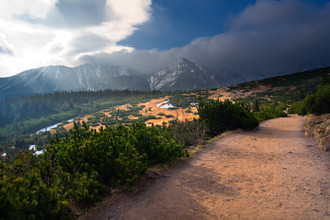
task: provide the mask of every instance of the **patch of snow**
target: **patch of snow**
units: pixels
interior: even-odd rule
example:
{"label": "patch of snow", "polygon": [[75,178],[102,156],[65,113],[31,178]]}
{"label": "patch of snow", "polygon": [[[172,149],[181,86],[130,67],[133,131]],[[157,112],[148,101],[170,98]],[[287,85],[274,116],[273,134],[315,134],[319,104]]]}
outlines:
{"label": "patch of snow", "polygon": [[30,145],[29,148],[29,150],[35,151],[36,149],[36,145]]}
{"label": "patch of snow", "polygon": [[166,101],[165,101],[156,105],[158,107],[165,104],[169,102],[169,100],[168,100]]}
{"label": "patch of snow", "polygon": [[82,74],[79,69],[77,74],[78,78],[78,81],[81,87],[84,87],[82,80]]}
{"label": "patch of snow", "polygon": [[39,150],[41,151],[37,151],[33,154],[35,155],[38,155],[43,154],[44,150]]}
{"label": "patch of snow", "polygon": [[57,66],[55,74],[55,79],[58,79],[60,74],[59,68]]}
{"label": "patch of snow", "polygon": [[177,82],[175,81],[173,82],[168,86],[171,87]]}
{"label": "patch of snow", "polygon": [[36,75],[23,85],[23,87],[27,86],[28,85],[37,79],[42,73],[39,69],[38,72]]}
{"label": "patch of snow", "polygon": [[164,76],[164,77],[157,80],[157,85],[154,85],[154,89],[158,90],[162,88],[167,84],[172,83],[173,85],[173,81],[175,83],[178,77],[178,75],[182,72],[180,71],[174,71],[174,72]]}
{"label": "patch of snow", "polygon": [[165,70],[161,70],[156,74],[159,76],[165,75],[166,73],[166,71]]}
{"label": "patch of snow", "polygon": [[171,104],[167,104],[160,107],[162,109],[166,109],[176,107]]}
{"label": "patch of snow", "polygon": [[90,80],[88,80],[88,76],[85,70],[83,73],[83,74],[87,84],[88,89],[86,90],[90,90],[91,88],[90,84]]}
{"label": "patch of snow", "polygon": [[102,71],[100,66],[97,66],[95,71],[95,75],[98,77],[101,77],[102,75]]}
{"label": "patch of snow", "polygon": [[43,128],[37,131],[36,134],[38,134],[42,132],[48,131],[59,126],[61,123],[57,123],[57,124],[52,125],[45,128]]}
{"label": "patch of snow", "polygon": [[[61,124],[63,123],[58,123],[53,125],[52,125],[45,128],[43,128],[37,131],[36,134],[38,134],[42,132],[45,132],[57,127]],[[71,122],[75,119],[70,119],[68,120],[67,121],[67,122]]]}

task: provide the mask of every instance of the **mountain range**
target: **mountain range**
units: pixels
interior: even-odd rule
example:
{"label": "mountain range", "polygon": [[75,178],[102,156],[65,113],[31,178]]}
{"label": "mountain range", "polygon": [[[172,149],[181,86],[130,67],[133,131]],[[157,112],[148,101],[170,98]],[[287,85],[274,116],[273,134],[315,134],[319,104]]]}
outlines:
{"label": "mountain range", "polygon": [[222,85],[216,78],[214,73],[209,69],[200,66],[184,58],[179,58],[173,63],[165,67],[154,73],[148,74],[142,74],[126,66],[117,66],[86,64],[72,68],[64,66],[50,66],[42,67],[25,71],[11,77],[4,78],[0,78],[0,97],[11,96],[15,96],[39,93],[45,93],[63,91],[96,90],[102,90],[106,89],[119,90],[127,89],[134,90],[158,90],[162,91],[175,90],[182,90],[203,89],[216,88]]}

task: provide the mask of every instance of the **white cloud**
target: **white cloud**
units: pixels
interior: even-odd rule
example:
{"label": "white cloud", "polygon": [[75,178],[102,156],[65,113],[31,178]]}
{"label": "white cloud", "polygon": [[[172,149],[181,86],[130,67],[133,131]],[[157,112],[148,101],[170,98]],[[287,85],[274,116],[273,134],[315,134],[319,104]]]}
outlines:
{"label": "white cloud", "polygon": [[152,2],[150,1],[152,0],[113,0],[107,2],[107,6],[113,10],[111,10],[114,14],[116,19],[115,20],[123,22],[126,24],[132,25],[132,26],[144,23],[149,18],[151,10],[150,6]]}
{"label": "white cloud", "polygon": [[151,0],[39,0],[0,0],[0,77],[12,75],[24,70],[41,66],[62,64],[70,66],[75,60],[84,55],[91,55],[103,52],[109,53],[121,50],[132,50],[132,48],[117,45],[116,42],[124,39],[130,35],[136,30],[136,26],[145,22],[150,18]]}
{"label": "white cloud", "polygon": [[1,0],[0,3],[0,18],[2,19],[6,18],[7,19],[11,19],[16,16],[24,14],[28,14],[34,17],[41,18],[45,18],[48,13],[50,9],[54,7],[57,0]]}
{"label": "white cloud", "polygon": [[9,55],[13,55],[14,53],[14,47],[8,43],[8,42],[3,34],[0,34],[0,55],[2,54]]}

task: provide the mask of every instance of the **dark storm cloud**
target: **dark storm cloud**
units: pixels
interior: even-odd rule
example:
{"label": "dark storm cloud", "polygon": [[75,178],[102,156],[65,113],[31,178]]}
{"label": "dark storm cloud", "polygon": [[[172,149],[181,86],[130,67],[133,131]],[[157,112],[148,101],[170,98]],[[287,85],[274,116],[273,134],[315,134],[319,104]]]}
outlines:
{"label": "dark storm cloud", "polygon": [[282,1],[266,0],[259,0],[253,5],[248,6],[245,10],[240,13],[238,17],[232,19],[232,29],[240,28],[266,28],[266,29],[278,26],[285,26],[304,22],[309,19],[310,13],[313,7],[312,6],[297,0],[286,0]]}
{"label": "dark storm cloud", "polygon": [[249,6],[239,14],[233,17],[229,18],[229,28],[226,33],[222,33],[212,37],[204,37],[196,39],[186,46],[182,48],[177,48],[165,51],[135,51],[131,53],[119,52],[111,54],[100,54],[96,56],[83,57],[80,62],[94,62],[117,63],[126,64],[134,68],[138,67],[139,71],[150,72],[170,62],[175,58],[183,56],[195,62],[215,69],[220,73],[225,71],[229,73],[236,73],[248,75],[282,73],[294,71],[304,68],[308,68],[326,65],[330,65],[330,2],[321,8],[318,8],[298,0],[285,0],[281,1],[269,0],[259,0],[253,5]]}
{"label": "dark storm cloud", "polygon": [[257,1],[256,4],[245,9],[237,18],[233,19],[231,28],[229,32],[224,34],[220,34],[211,38],[203,38],[197,39],[187,46],[182,49],[182,53],[188,57],[201,63],[231,72],[256,73],[273,73],[295,71],[308,65],[313,66],[330,65],[330,25],[330,4],[328,4],[322,9],[313,8],[299,1],[274,1],[267,0],[263,1]]}

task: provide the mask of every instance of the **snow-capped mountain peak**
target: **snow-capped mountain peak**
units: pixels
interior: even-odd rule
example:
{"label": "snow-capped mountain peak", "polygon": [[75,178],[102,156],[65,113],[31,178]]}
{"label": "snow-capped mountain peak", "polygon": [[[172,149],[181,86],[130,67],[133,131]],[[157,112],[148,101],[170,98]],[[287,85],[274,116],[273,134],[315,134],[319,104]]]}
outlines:
{"label": "snow-capped mountain peak", "polygon": [[212,79],[214,78],[212,73],[207,69],[202,67],[183,57],[181,57],[168,66],[155,73],[150,76],[148,80],[150,85],[151,90],[187,90],[195,88],[205,89],[208,88],[214,88],[218,86],[218,83]]}

